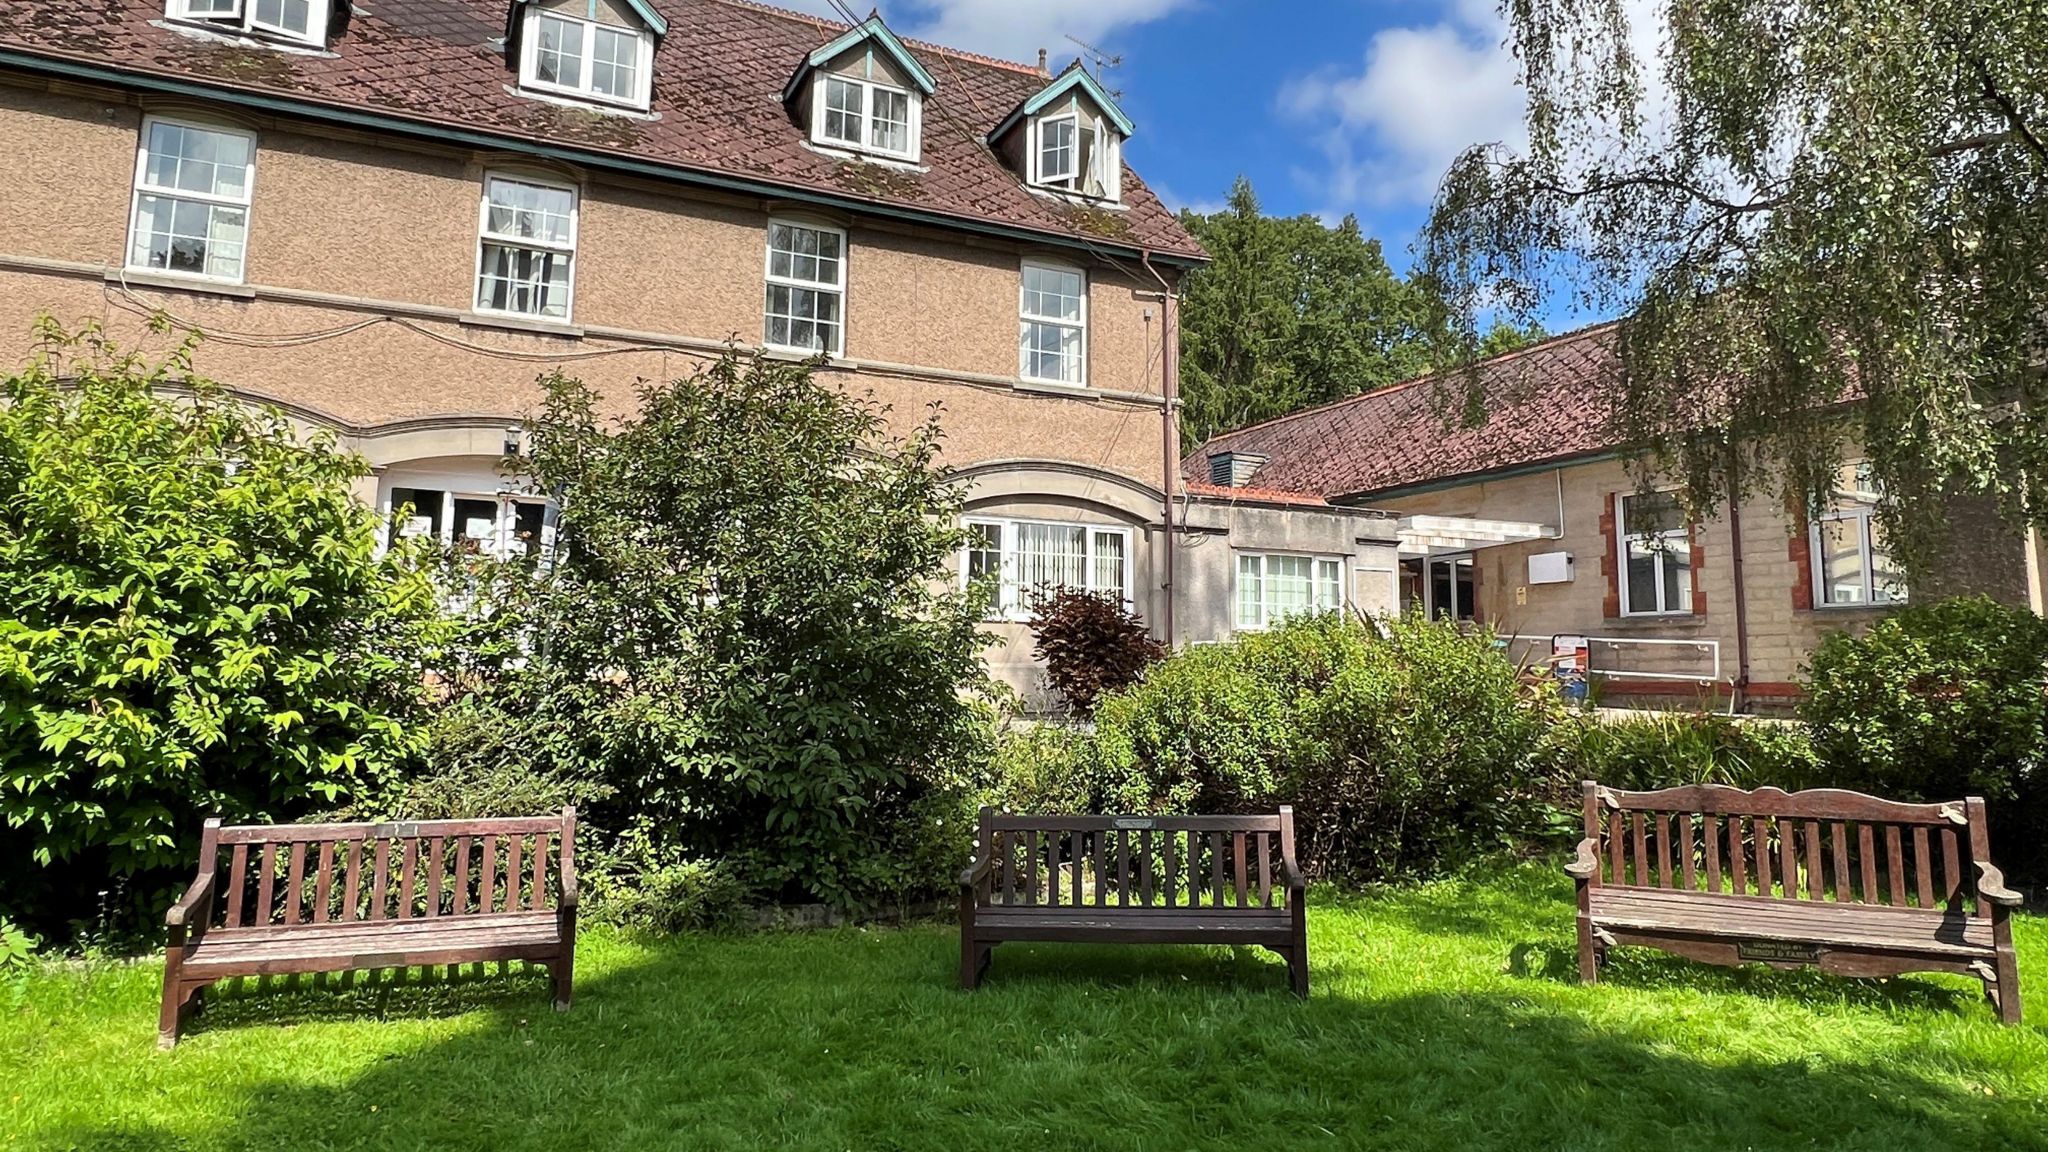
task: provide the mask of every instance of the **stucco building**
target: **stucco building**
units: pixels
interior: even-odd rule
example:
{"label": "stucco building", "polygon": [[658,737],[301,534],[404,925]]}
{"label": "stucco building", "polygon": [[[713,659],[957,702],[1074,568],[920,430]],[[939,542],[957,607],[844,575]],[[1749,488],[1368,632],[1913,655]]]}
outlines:
{"label": "stucco building", "polygon": [[[1001,574],[990,627],[1007,640],[990,662],[1027,693],[1034,688],[1024,590],[1052,581],[1118,593],[1174,643],[1220,638],[1232,627],[1206,604],[1235,577],[1238,552],[1274,560],[1258,598],[1275,616],[1313,602],[1382,609],[1393,522],[1373,512],[1264,501],[1179,483],[1174,397],[1177,285],[1206,256],[1122,157],[1136,125],[1080,66],[1058,72],[899,39],[876,17],[852,27],[737,0],[116,0],[90,5],[25,0],[0,7],[0,200],[14,226],[0,243],[0,327],[24,353],[35,317],[99,321],[124,345],[161,349],[192,328],[205,333],[196,369],[238,393],[335,433],[376,467],[362,499],[415,513],[392,528],[498,552],[543,546],[554,516],[545,499],[509,484],[498,465],[537,401],[536,377],[554,369],[585,378],[623,412],[637,379],[681,376],[731,343],[821,365],[842,386],[871,392],[909,422],[942,405],[947,463],[971,485],[970,524],[977,537],[959,572]],[[149,317],[168,317],[171,336],[149,335]]]}
{"label": "stucco building", "polygon": [[1779,499],[1752,498],[1690,523],[1659,484],[1641,485],[1603,432],[1600,402],[1620,369],[1614,325],[1601,325],[1538,343],[1479,366],[1487,419],[1474,427],[1445,421],[1448,393],[1426,377],[1218,436],[1187,457],[1190,480],[1230,479],[1273,494],[1383,510],[1395,518],[1398,554],[1385,594],[1405,608],[1484,623],[1508,638],[1514,654],[1534,664],[1559,656],[1590,664],[1598,688],[1608,699],[1657,698],[1770,706],[1797,696],[1799,671],[1824,633],[1861,627],[1912,597],[1975,592],[2043,610],[2039,541],[2011,529],[1985,501],[1953,501],[1950,563],[1909,590],[1870,514],[1878,496],[1865,469],[1845,466],[1831,507],[1817,519]]}

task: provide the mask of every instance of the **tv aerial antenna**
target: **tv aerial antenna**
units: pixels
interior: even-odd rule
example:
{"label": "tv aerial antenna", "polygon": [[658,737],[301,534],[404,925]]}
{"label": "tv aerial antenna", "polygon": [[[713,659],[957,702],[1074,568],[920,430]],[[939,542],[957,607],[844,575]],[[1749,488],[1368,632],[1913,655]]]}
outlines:
{"label": "tv aerial antenna", "polygon": [[[1122,66],[1124,62],[1121,54],[1111,54],[1070,34],[1063,37],[1082,50],[1082,54],[1098,77],[1106,76],[1107,73]],[[1110,92],[1113,97],[1120,100],[1123,94],[1121,90],[1112,88]]]}

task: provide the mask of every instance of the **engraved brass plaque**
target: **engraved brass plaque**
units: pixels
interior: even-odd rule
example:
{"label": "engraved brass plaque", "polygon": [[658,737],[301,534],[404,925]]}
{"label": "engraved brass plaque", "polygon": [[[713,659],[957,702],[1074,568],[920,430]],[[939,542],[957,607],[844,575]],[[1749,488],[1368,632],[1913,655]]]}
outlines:
{"label": "engraved brass plaque", "polygon": [[1738,942],[1738,955],[1741,960],[1774,963],[1818,964],[1821,957],[1821,949],[1819,945],[1780,941],[1755,940]]}

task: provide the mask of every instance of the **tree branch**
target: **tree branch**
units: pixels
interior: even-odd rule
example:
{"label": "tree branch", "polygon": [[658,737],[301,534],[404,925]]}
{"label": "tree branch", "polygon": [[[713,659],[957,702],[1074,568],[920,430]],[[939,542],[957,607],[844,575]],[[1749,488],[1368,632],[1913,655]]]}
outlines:
{"label": "tree branch", "polygon": [[1984,94],[2001,112],[2014,133],[2024,140],[2039,159],[2048,160],[2048,149],[2030,128],[2014,102],[2000,89],[1983,60],[1973,56],[1971,63],[1983,87]]}

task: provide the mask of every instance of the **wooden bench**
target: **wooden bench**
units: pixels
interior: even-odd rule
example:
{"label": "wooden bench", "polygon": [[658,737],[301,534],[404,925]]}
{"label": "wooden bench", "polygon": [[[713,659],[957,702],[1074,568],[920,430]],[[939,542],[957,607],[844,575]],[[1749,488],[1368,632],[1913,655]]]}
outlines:
{"label": "wooden bench", "polygon": [[575,810],[567,807],[559,816],[427,822],[227,826],[210,819],[204,827],[197,877],[165,918],[169,931],[159,1035],[162,1047],[175,1045],[187,1013],[207,985],[224,978],[519,960],[548,966],[557,1009],[569,1007],[572,991],[577,887],[574,858]]}
{"label": "wooden bench", "polygon": [[1242,944],[1267,947],[1287,959],[1293,992],[1308,995],[1304,881],[1296,862],[1292,810],[1284,806],[1273,816],[1040,816],[981,811],[976,861],[960,877],[961,986],[973,990],[984,975],[995,945],[1008,941]]}
{"label": "wooden bench", "polygon": [[2008,914],[2021,900],[1990,861],[1983,799],[1910,805],[1837,789],[1788,793],[1769,787],[1750,792],[1714,784],[1646,792],[1619,791],[1584,782],[1584,838],[1566,871],[1577,881],[1579,965],[1582,981],[1594,981],[1610,945],[1645,945],[1713,964],[1760,962],[1779,968],[1809,967],[1852,976],[1887,976],[1916,971],[1944,971],[1979,977],[2003,1022],[2019,1022],[2022,1006]]}

